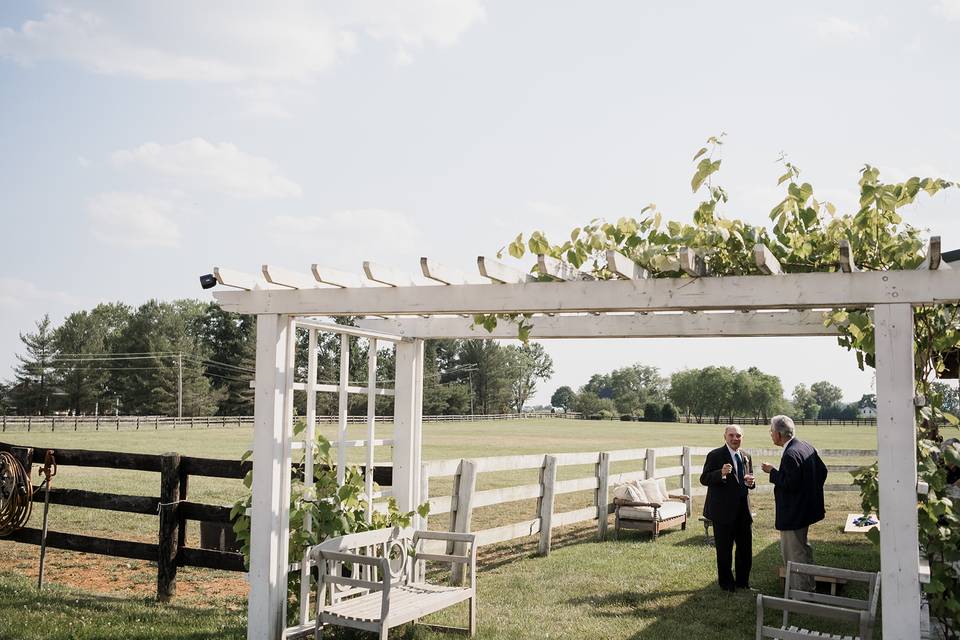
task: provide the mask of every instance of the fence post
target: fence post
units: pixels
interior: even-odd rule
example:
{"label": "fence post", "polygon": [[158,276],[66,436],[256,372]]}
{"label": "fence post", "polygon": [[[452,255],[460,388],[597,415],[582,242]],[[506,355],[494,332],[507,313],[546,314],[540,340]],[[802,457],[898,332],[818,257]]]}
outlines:
{"label": "fence post", "polygon": [[51,417],[51,433],[55,432],[55,422],[56,418],[55,417]]}
{"label": "fence post", "polygon": [[540,483],[542,487],[542,496],[538,502],[538,514],[540,518],[540,534],[538,548],[539,555],[545,556],[549,554],[551,546],[552,522],[552,517],[554,505],[557,460],[556,456],[546,454],[541,471]]}
{"label": "fence post", "polygon": [[[471,529],[472,511],[472,505],[476,482],[476,462],[462,458],[455,488],[455,493],[457,497],[457,508],[453,531],[461,533],[469,533]],[[453,564],[451,571],[451,584],[456,585],[462,585],[464,578],[464,564]],[[465,543],[459,542],[453,545],[452,554],[461,555],[465,553]]]}
{"label": "fence post", "polygon": [[27,431],[28,433],[32,430],[31,429],[32,416],[28,416],[27,427]]}
{"label": "fence post", "polygon": [[96,423],[95,430],[98,431],[99,431],[100,421],[100,415],[96,416]]}
{"label": "fence post", "polygon": [[34,449],[31,447],[11,447],[11,454],[21,465],[29,478],[31,474],[33,453]]}
{"label": "fence post", "polygon": [[601,542],[605,539],[607,530],[609,510],[609,492],[608,494],[610,453],[601,451],[596,469],[596,475],[598,482],[595,501],[597,506],[598,528],[598,538]]}
{"label": "fence post", "polygon": [[692,456],[690,446],[684,446],[682,456],[682,466],[683,470],[682,481],[682,493],[690,498],[686,501],[687,513],[688,519],[692,514]]}
{"label": "fence post", "polygon": [[161,483],[160,490],[157,601],[168,602],[176,594],[176,581],[179,532],[179,515],[178,502],[180,495],[180,455],[176,453],[166,453],[161,456]]}
{"label": "fence post", "polygon": [[4,414],[2,418],[2,432],[5,432],[6,430],[6,414]]}
{"label": "fence post", "polygon": [[652,479],[655,477],[656,465],[656,449],[649,448],[646,450],[645,471],[646,479]]}

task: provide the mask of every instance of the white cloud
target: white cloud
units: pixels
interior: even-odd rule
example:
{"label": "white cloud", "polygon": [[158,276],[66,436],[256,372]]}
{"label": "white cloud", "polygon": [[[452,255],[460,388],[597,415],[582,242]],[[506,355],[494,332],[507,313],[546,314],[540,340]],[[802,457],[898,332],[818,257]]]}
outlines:
{"label": "white cloud", "polygon": [[466,30],[486,17],[480,0],[422,0],[400,3],[389,0],[359,0],[337,6],[291,1],[277,3],[175,0],[162,3],[117,3],[104,0],[75,0],[63,3],[39,19],[25,22],[20,29],[0,28],[0,54],[26,64],[45,60],[68,61],[96,73],[139,77],[151,80],[176,80],[221,83],[311,82],[357,48],[360,35],[397,45],[409,57],[411,49],[455,44]]}
{"label": "white cloud", "polygon": [[935,13],[940,15],[951,21],[960,21],[960,0],[940,0],[935,4],[933,9]]}
{"label": "white cloud", "polygon": [[[344,268],[349,271],[363,260],[384,261],[399,255],[417,252],[414,244],[422,235],[421,231],[407,214],[396,211],[380,209],[358,209],[337,211],[321,216],[276,216],[268,222],[268,233],[271,241],[279,246],[317,252],[321,249],[325,255],[340,263],[328,262],[327,266]],[[361,256],[356,254],[358,247],[365,253]],[[345,237],[351,239],[350,243],[344,242]],[[357,264],[343,264],[347,261]]]}
{"label": "white cloud", "polygon": [[179,143],[166,145],[155,143],[146,143],[135,149],[116,151],[110,157],[117,167],[137,166],[187,182],[191,186],[198,187],[240,198],[272,198],[297,197],[303,194],[298,184],[281,175],[277,166],[267,158],[251,155],[239,150],[235,145],[227,143],[214,144],[202,138],[196,138]]}
{"label": "white cloud", "polygon": [[824,39],[839,39],[850,40],[865,37],[869,35],[869,31],[866,26],[860,25],[838,17],[833,16],[822,20],[817,25],[817,32],[819,36]]}
{"label": "white cloud", "polygon": [[88,210],[92,233],[99,240],[107,244],[129,248],[135,248],[151,246],[172,247],[178,246],[180,234],[178,223],[171,217],[176,207],[171,202],[141,193],[117,192],[108,192],[97,195],[88,202]]}
{"label": "white cloud", "polygon": [[69,305],[78,304],[78,299],[65,292],[46,290],[29,281],[12,277],[0,277],[0,308],[19,310],[32,303],[51,303]]}

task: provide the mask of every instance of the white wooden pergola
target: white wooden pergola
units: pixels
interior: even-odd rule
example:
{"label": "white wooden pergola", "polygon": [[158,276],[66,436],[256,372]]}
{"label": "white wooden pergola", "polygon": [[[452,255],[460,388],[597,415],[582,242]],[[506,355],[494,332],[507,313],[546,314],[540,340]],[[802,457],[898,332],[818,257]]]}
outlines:
{"label": "white wooden pergola", "polygon": [[[264,264],[262,279],[219,268],[214,271],[219,283],[237,290],[213,293],[224,310],[257,315],[257,337],[253,492],[248,639],[279,639],[305,630],[311,621],[304,602],[299,627],[285,628],[290,477],[294,391],[308,392],[306,451],[310,452],[317,392],[338,392],[340,400],[339,465],[343,469],[347,446],[365,446],[369,484],[375,445],[392,445],[393,485],[390,490],[401,510],[412,510],[419,502],[424,338],[517,338],[516,325],[503,322],[491,333],[472,325],[470,314],[531,313],[532,339],[836,335],[836,328],[823,326],[823,309],[872,309],[876,332],[877,411],[880,476],[883,634],[891,639],[920,637],[921,619],[917,516],[916,426],[914,419],[913,306],[960,302],[960,280],[939,257],[939,238],[934,238],[922,268],[910,271],[863,272],[857,270],[847,245],[841,248],[841,270],[831,273],[783,274],[773,255],[760,244],[755,249],[758,276],[710,277],[693,251],[681,250],[676,258],[683,277],[653,280],[642,267],[613,251],[607,252],[607,268],[617,279],[598,280],[546,256],[539,256],[538,269],[552,281],[536,281],[532,275],[487,258],[478,258],[479,276],[455,271],[423,257],[420,264],[425,280],[364,262],[365,278],[312,265],[311,273],[300,274]],[[376,372],[376,344],[385,340],[396,344],[395,389],[377,389],[372,372],[366,387],[350,384],[344,347],[338,386],[316,384],[316,331],[338,332],[345,348],[351,336],[371,340],[369,371]],[[346,440],[347,393],[368,394],[368,437],[360,442]],[[377,394],[394,394],[394,440],[375,440],[372,401]],[[309,379],[300,383],[294,379],[295,332],[299,326],[310,332]],[[322,322],[323,317],[364,316],[358,328]],[[369,500],[377,497],[368,483]]]}

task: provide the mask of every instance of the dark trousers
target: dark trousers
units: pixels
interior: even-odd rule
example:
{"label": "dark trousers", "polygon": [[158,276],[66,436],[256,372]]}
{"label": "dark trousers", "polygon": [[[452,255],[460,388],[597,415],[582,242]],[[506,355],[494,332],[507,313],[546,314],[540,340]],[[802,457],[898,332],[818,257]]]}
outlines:
{"label": "dark trousers", "polygon": [[[749,587],[749,576],[752,564],[752,525],[748,509],[745,503],[738,510],[736,518],[730,523],[714,522],[715,544],[716,549],[718,581],[721,587]],[[735,560],[735,578],[731,566],[733,562],[733,549],[736,545]]]}

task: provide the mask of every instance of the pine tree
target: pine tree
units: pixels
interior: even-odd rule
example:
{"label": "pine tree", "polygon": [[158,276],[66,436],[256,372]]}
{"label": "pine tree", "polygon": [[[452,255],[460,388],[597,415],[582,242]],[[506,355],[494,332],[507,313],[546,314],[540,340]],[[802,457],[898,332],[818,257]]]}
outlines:
{"label": "pine tree", "polygon": [[26,349],[26,355],[16,354],[20,364],[15,368],[15,378],[12,396],[18,413],[25,415],[46,415],[51,409],[51,396],[55,389],[55,378],[53,364],[56,353],[53,331],[49,315],[45,314],[36,324],[36,333],[21,333],[20,338]]}

